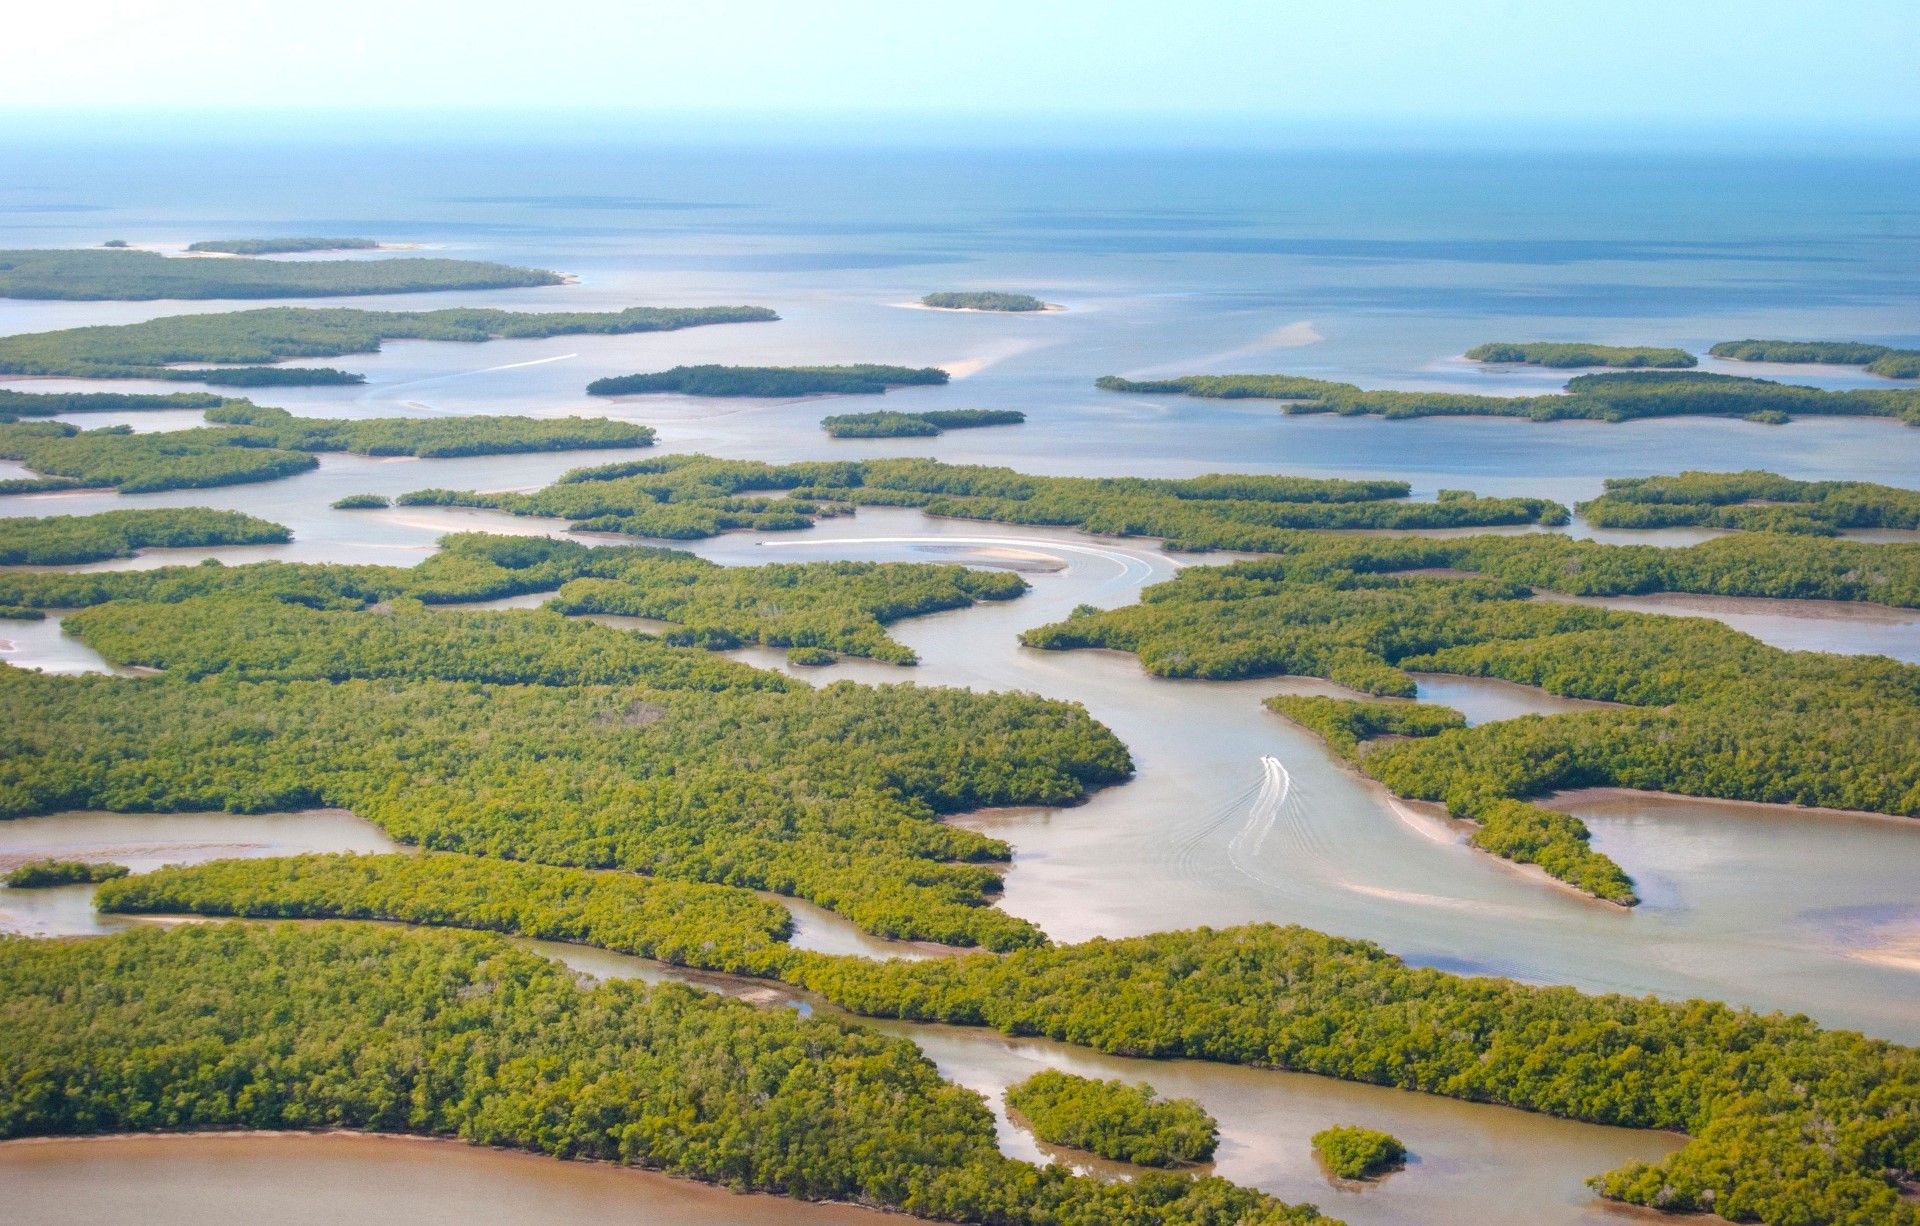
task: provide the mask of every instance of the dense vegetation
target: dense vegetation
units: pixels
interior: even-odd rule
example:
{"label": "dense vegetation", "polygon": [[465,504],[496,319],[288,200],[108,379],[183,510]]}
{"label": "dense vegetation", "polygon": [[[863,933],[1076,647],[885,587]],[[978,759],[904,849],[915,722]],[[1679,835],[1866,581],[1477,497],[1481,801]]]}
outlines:
{"label": "dense vegetation", "polygon": [[[1443,491],[1435,503],[1406,502],[1409,487],[1404,482],[1324,480],[1281,476],[1218,474],[1186,479],[1036,477],[997,467],[948,465],[924,458],[778,465],[686,455],[575,470],[533,495],[427,490],[401,496],[402,504],[484,506],[519,514],[567,518],[577,529],[686,540],[734,529],[780,530],[810,526],[818,515],[842,513],[853,504],[917,506],[934,515],[1026,524],[1072,526],[1100,534],[1164,536],[1170,549],[1292,549],[1310,538],[1301,528],[1424,528],[1567,522],[1568,511],[1555,502],[1530,498],[1479,498],[1466,491]],[[776,500],[742,496],[767,491],[785,491],[791,496]]]}
{"label": "dense vegetation", "polygon": [[1763,362],[1862,365],[1871,373],[1897,379],[1920,378],[1920,350],[1904,350],[1876,344],[1848,342],[1810,342],[1748,340],[1715,344],[1710,351],[1713,356],[1734,360]]}
{"label": "dense vegetation", "polygon": [[[886,636],[885,626],[901,619],[1020,595],[1027,587],[1017,575],[938,564],[830,562],[728,568],[675,550],[634,547],[588,547],[567,541],[468,534],[443,537],[441,551],[414,568],[263,563],[227,568],[216,563],[130,572],[0,575],[0,592],[18,608],[84,608],[112,601],[141,602],[79,617],[69,626],[113,659],[204,674],[240,669],[280,676],[364,676],[365,658],[283,671],[291,658],[330,659],[322,644],[298,644],[301,614],[266,607],[242,636],[227,637],[232,627],[196,624],[201,613],[169,607],[210,595],[257,598],[315,609],[356,610],[394,601],[445,604],[556,590],[547,607],[569,613],[638,616],[680,623],[664,640],[675,645],[727,650],[747,642],[866,656],[906,665],[917,661],[912,651]],[[537,640],[521,645],[523,672],[485,675],[518,683],[567,675],[561,662],[590,642],[604,655],[610,642],[627,645],[614,656],[623,660],[656,640],[578,623],[519,623],[483,616],[463,624],[463,633],[509,634],[520,624]],[[404,640],[402,625],[441,637],[428,622],[404,619],[358,622],[358,651],[369,649],[368,633]],[[607,682],[640,676],[618,668],[590,676]],[[723,676],[776,681],[772,675],[741,669]],[[537,635],[559,636],[545,647]]]}
{"label": "dense vegetation", "polygon": [[[766,308],[745,306],[692,308],[633,307],[617,312],[520,312],[467,308],[417,312],[366,311],[348,308],[264,308],[239,312],[170,316],[133,324],[101,325],[0,337],[0,374],[181,380],[228,386],[363,382],[363,376],[321,367],[276,368],[269,364],[296,357],[325,357],[378,352],[384,340],[415,339],[475,343],[497,338],[532,338],[583,333],[618,334],[669,330],[711,324],[776,320],[777,314]],[[173,363],[214,363],[222,369],[193,369]],[[197,264],[253,266],[243,261],[192,261]],[[312,267],[297,263],[269,267]]]}
{"label": "dense vegetation", "polygon": [[[196,508],[162,508],[106,512],[87,516],[8,517],[0,525],[0,565],[69,565],[131,556],[140,549],[160,547],[195,547],[286,542],[292,538],[288,528],[236,512]],[[18,576],[30,585],[38,576]],[[30,600],[14,603],[34,608]]]}
{"label": "dense vegetation", "polygon": [[822,419],[821,426],[834,438],[850,438],[934,437],[943,433],[942,429],[923,415],[888,411],[835,415]]}
{"label": "dense vegetation", "polygon": [[1404,1144],[1390,1134],[1355,1126],[1337,1126],[1315,1133],[1311,1141],[1330,1172],[1341,1178],[1364,1179],[1377,1176],[1404,1164],[1407,1152]]}
{"label": "dense vegetation", "polygon": [[1020,424],[1026,420],[1022,411],[970,409],[905,413],[889,411],[828,416],[821,423],[831,436],[838,438],[912,437],[937,436],[945,430]]}
{"label": "dense vegetation", "polygon": [[1607,480],[1603,496],[1578,507],[1589,523],[1602,527],[1643,528],[1695,525],[1718,528],[1831,535],[1842,529],[1883,528],[1920,529],[1920,491],[1856,481],[1797,481],[1760,469],[1733,473],[1686,471],[1679,475]]}
{"label": "dense vegetation", "polygon": [[[1103,647],[1131,651],[1156,675],[1227,678],[1282,674],[1321,676],[1372,695],[1411,697],[1414,670],[1498,677],[1568,696],[1629,704],[1626,708],[1523,718],[1467,729],[1419,707],[1289,698],[1272,703],[1351,756],[1371,736],[1399,736],[1358,757],[1363,768],[1402,795],[1445,803],[1451,814],[1480,823],[1473,842],[1496,855],[1532,864],[1599,897],[1631,904],[1632,886],[1616,864],[1588,847],[1588,831],[1576,818],[1525,802],[1568,788],[1619,786],[1734,799],[1920,814],[1920,669],[1879,658],[1779,651],[1718,623],[1531,600],[1527,582],[1576,591],[1688,590],[1757,595],[1862,595],[1905,604],[1920,598],[1920,549],[1754,534],[1681,549],[1606,546],[1548,537],[1325,541],[1282,559],[1192,570],[1146,591],[1136,606],[1081,614],[1021,636],[1026,645],[1049,649]],[[1397,573],[1433,567],[1479,569],[1495,579]]]}
{"label": "dense vegetation", "polygon": [[1286,413],[1331,413],[1399,418],[1453,415],[1525,417],[1537,421],[1588,419],[1615,422],[1644,418],[1682,415],[1765,416],[1771,424],[1784,415],[1807,414],[1893,417],[1920,425],[1920,390],[1858,390],[1838,391],[1697,371],[1621,372],[1575,376],[1560,394],[1509,397],[1453,393],[1364,390],[1354,385],[1289,375],[1188,376],[1164,380],[1132,381],[1109,375],[1096,381],[1105,390],[1142,393],[1175,393],[1208,398],[1263,398],[1287,401]]}
{"label": "dense vegetation", "polygon": [[[1707,541],[1693,546],[1610,545],[1554,534],[1486,535],[1452,538],[1345,538],[1306,533],[1277,534],[1271,550],[1289,557],[1280,570],[1301,579],[1318,576],[1338,586],[1343,571],[1365,576],[1434,569],[1473,571],[1530,587],[1580,596],[1614,596],[1680,592],[1733,596],[1860,601],[1903,607],[1920,607],[1920,545],[1905,543],[1880,544],[1802,535],[1757,532]],[[1190,591],[1198,591],[1203,579],[1189,575]]]}
{"label": "dense vegetation", "polygon": [[235,437],[248,440],[242,445],[308,452],[349,452],[362,455],[437,458],[550,451],[643,447],[653,444],[652,428],[604,418],[537,418],[505,415],[411,418],[327,419],[297,417],[282,409],[235,402],[207,411],[207,421],[247,428]]}
{"label": "dense vegetation", "polygon": [[1025,294],[991,291],[965,291],[961,292],[937,292],[926,295],[920,300],[922,305],[936,308],[1006,312],[1029,312],[1046,310],[1047,304],[1038,298]]}
{"label": "dense vegetation", "polygon": [[[151,604],[111,603],[76,612],[70,629],[117,663],[165,669],[179,678],[197,679],[219,675],[256,681],[416,678],[521,686],[616,685],[643,682],[661,690],[786,690],[781,679],[705,653],[677,648],[653,636],[637,635],[536,610],[432,612],[414,606],[382,611],[315,610],[297,602],[302,594],[285,593],[280,600],[234,594]],[[632,714],[642,724],[663,714],[644,704]]]}
{"label": "dense vegetation", "polygon": [[244,401],[229,402],[226,398],[206,393],[176,393],[167,395],[116,393],[32,393],[0,389],[0,423],[10,422],[22,417],[48,417],[60,414],[111,411],[151,411],[209,409],[228,403],[248,404]]}
{"label": "dense vegetation", "polygon": [[1464,356],[1470,360],[1491,363],[1521,363],[1556,368],[1601,367],[1632,368],[1691,368],[1697,365],[1697,359],[1687,351],[1675,348],[1610,346],[1581,343],[1551,342],[1487,343],[1468,350]]}
{"label": "dense vegetation", "polygon": [[787,909],[736,886],[678,882],[617,871],[594,871],[448,853],[427,852],[416,854],[343,854],[218,861],[189,866],[170,866],[108,885],[95,898],[101,911],[131,914],[189,914],[260,919],[357,919],[473,929],[587,945],[707,971],[762,977],[786,976],[804,955],[786,943],[792,926]]}
{"label": "dense vegetation", "polygon": [[[661,539],[700,539],[731,530],[792,531],[812,526],[817,517],[841,514],[851,509],[840,503],[822,503],[810,497],[771,498],[748,495],[795,490],[818,473],[821,465],[774,466],[755,461],[729,461],[694,455],[616,463],[568,471],[554,484],[532,494],[498,493],[428,489],[399,495],[397,505],[489,506],[516,514],[571,519],[576,530],[606,532]],[[849,474],[857,480],[857,465]]]}
{"label": "dense vegetation", "polygon": [[911,1042],[782,1009],[760,1009],[673,984],[651,988],[626,980],[584,988],[567,969],[489,935],[337,925],[215,925],[135,932],[76,943],[0,940],[0,1016],[10,1039],[0,1052],[0,1136],[69,1135],[138,1130],[347,1128],[438,1135],[569,1158],[608,1160],[803,1198],[863,1201],[943,1220],[1014,1226],[1290,1226],[1319,1219],[1311,1207],[1291,1207],[1225,1181],[1163,1174],[1115,1185],[1010,1160],[998,1153],[991,1117],[977,1095],[943,1081]]}
{"label": "dense vegetation", "polygon": [[379,248],[379,242],[373,239],[357,238],[294,237],[290,238],[209,240],[192,243],[187,247],[187,251],[249,256],[347,250],[371,250]]}
{"label": "dense vegetation", "polygon": [[198,565],[122,571],[77,573],[46,572],[0,574],[1,604],[45,608],[79,608],[117,600],[167,603],[216,594],[261,596],[318,609],[360,609],[405,597],[429,605],[480,601],[556,589],[572,578],[601,575],[628,564],[634,556],[652,553],[678,558],[681,554],[624,547],[591,548],[573,542],[536,537],[456,534],[441,538],[439,550],[414,567],[267,562],[229,567],[210,559]]}
{"label": "dense vegetation", "polygon": [[68,479],[67,484],[116,488],[130,494],[181,488],[201,488],[271,480],[315,468],[313,453],[342,451],[379,456],[406,455],[430,458],[546,451],[650,446],[655,434],[650,428],[606,419],[482,416],[437,418],[307,419],[245,401],[228,401],[206,411],[214,427],[135,434],[125,425],[84,432],[64,422],[0,423],[0,457],[18,460],[40,473]]}
{"label": "dense vegetation", "polygon": [[103,882],[125,877],[130,871],[125,865],[54,859],[47,859],[21,865],[8,872],[3,881],[10,888],[44,888],[74,884]]}
{"label": "dense vegetation", "polygon": [[479,929],[591,945],[674,964],[742,974],[765,974],[777,966],[792,924],[787,910],[740,888],[650,878],[623,872],[599,872],[429,852],[411,855],[309,855],[269,859],[217,861],[188,868],[170,867],[114,883],[96,898],[100,910],[121,913],[196,914],[281,919],[372,919]]}
{"label": "dense vegetation", "polygon": [[0,251],[0,297],[26,299],[121,300],[308,297],[508,288],[561,284],[565,278],[554,272],[479,261],[435,258],[395,258],[374,260],[278,261],[165,257],[155,252],[37,249]]}
{"label": "dense vegetation", "polygon": [[1158,1098],[1150,1085],[1084,1078],[1048,1068],[1006,1089],[1006,1105],[1026,1118],[1040,1140],[1085,1150],[1107,1159],[1161,1167],[1210,1159],[1218,1144],[1217,1122],[1194,1099],[1167,1100]]}
{"label": "dense vegetation", "polygon": [[278,479],[312,469],[319,463],[312,455],[252,444],[245,436],[231,431],[196,429],[174,432],[134,433],[125,425],[83,432],[65,422],[0,424],[0,457],[17,460],[69,488],[115,488],[129,494],[185,488],[205,488]]}
{"label": "dense vegetation", "polygon": [[[78,616],[68,627],[118,662],[184,670],[194,676],[240,669],[275,676],[366,676],[364,658],[286,670],[289,660],[326,660],[340,644],[298,643],[306,613],[270,605],[254,612],[243,636],[223,622],[202,622],[211,612],[194,599],[215,594],[347,610],[403,599],[440,603],[558,588],[547,608],[570,614],[615,614],[680,623],[663,638],[669,644],[725,650],[747,643],[825,650],[913,665],[915,653],[886,636],[885,626],[900,619],[1020,595],[1027,587],[1017,575],[936,564],[839,562],[726,567],[678,551],[629,547],[586,548],[571,542],[454,535],[434,559],[414,569],[260,564],[231,568],[199,566],[118,576],[14,575],[0,585],[22,607],[83,607],[118,600],[152,604],[120,604]],[[545,620],[515,622],[469,614],[462,632],[510,634],[509,625],[557,635],[555,661],[580,650],[585,624],[554,631]],[[381,622],[350,618],[357,653],[370,649],[370,635],[400,643],[403,626],[439,638],[432,622],[402,617]],[[534,662],[550,656],[538,642],[521,646],[523,673],[496,677],[518,683],[549,676]],[[590,641],[632,642],[623,659],[654,639],[611,632]],[[629,673],[593,673],[595,682],[628,678]]]}
{"label": "dense vegetation", "polygon": [[[939,815],[987,805],[1068,803],[1129,773],[1126,750],[1078,707],[1026,696],[842,684],[817,690],[695,650],[542,610],[437,612],[415,602],[546,589],[587,572],[654,583],[663,599],[749,609],[811,586],[847,589],[810,598],[821,625],[863,600],[871,620],[878,600],[945,602],[1017,591],[1018,579],[948,567],[896,568],[825,583],[791,569],[728,571],[678,555],[517,538],[463,538],[413,571],[376,567],[190,567],[135,574],[9,576],[18,603],[94,603],[66,624],[110,659],[168,670],[150,682],[0,673],[0,740],[12,747],[0,769],[0,813],[13,815],[86,805],[129,812],[221,807],[256,812],[325,803],[351,808],[410,843],[565,864],[636,869],[677,880],[737,883],[807,897],[883,934],[1006,947],[1039,939],[1033,926],[985,906],[1005,844],[940,823]],[[674,596],[676,581],[713,592]]]}
{"label": "dense vegetation", "polygon": [[0,496],[9,495],[44,493],[86,488],[84,483],[75,479],[63,477],[41,477],[37,478],[13,478],[0,480]]}
{"label": "dense vegetation", "polygon": [[385,495],[369,494],[355,494],[343,497],[330,504],[330,509],[341,510],[386,509],[391,505],[390,501]]}
{"label": "dense vegetation", "polygon": [[946,371],[935,368],[913,368],[875,364],[831,366],[773,367],[707,365],[679,366],[666,371],[603,378],[590,383],[585,390],[592,395],[612,396],[649,393],[671,393],[710,397],[794,397],[818,394],[881,394],[892,386],[945,384],[950,379]]}
{"label": "dense vegetation", "polygon": [[[566,614],[597,613],[653,618],[678,623],[686,629],[667,634],[668,641],[726,649],[744,642],[872,657],[904,665],[918,662],[913,651],[887,637],[884,626],[896,620],[969,605],[980,600],[1008,600],[1028,590],[1025,581],[1013,573],[973,571],[962,566],[844,561],[728,568],[681,552],[646,550],[630,566],[605,568],[605,577],[579,578],[562,587],[548,606]],[[800,662],[832,663],[813,655]]]}
{"label": "dense vegetation", "polygon": [[1423,737],[1466,726],[1463,714],[1445,706],[1412,702],[1362,702],[1318,696],[1278,695],[1265,699],[1265,705],[1318,734],[1340,757],[1353,761],[1362,742],[1390,736]]}
{"label": "dense vegetation", "polygon": [[[1041,939],[1032,925],[986,906],[1006,844],[940,823],[939,815],[983,806],[1069,803],[1127,774],[1126,751],[1075,707],[1022,695],[988,695],[900,686],[663,688],[708,683],[717,660],[693,649],[652,648],[662,667],[643,684],[506,684],[545,665],[563,680],[624,664],[645,671],[649,659],[603,662],[587,634],[552,644],[544,658],[517,658],[570,623],[548,612],[306,614],[285,672],[365,659],[348,681],[250,681],[224,675],[133,680],[0,672],[0,716],[13,754],[0,768],[0,813],[10,816],[92,807],[125,812],[221,809],[250,812],[324,806],[349,808],[403,841],[434,848],[590,867],[622,867],[680,881],[718,881],[789,893],[831,908],[878,935],[1007,948]],[[263,614],[239,604],[196,611],[236,632]]]}

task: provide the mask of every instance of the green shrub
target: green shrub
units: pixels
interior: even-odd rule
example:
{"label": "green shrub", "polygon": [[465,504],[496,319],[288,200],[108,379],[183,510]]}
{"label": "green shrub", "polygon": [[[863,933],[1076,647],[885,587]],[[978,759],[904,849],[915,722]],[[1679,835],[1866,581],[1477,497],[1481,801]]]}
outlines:
{"label": "green shrub", "polygon": [[1526,343],[1488,343],[1468,350],[1464,356],[1470,360],[1492,363],[1520,363],[1556,368],[1598,367],[1641,368],[1690,368],[1697,365],[1697,360],[1692,354],[1677,348],[1607,346],[1583,343],[1547,342]]}
{"label": "green shrub", "polygon": [[4,879],[6,886],[13,888],[45,888],[71,884],[104,882],[127,876],[130,871],[128,867],[119,864],[47,859],[21,865],[9,872]]}
{"label": "green shrub", "polygon": [[[435,258],[323,261],[220,260],[167,257],[155,252],[33,249],[0,251],[0,297],[27,299],[122,300],[305,297],[510,288],[561,284],[565,278],[554,272],[478,261]],[[238,244],[196,244],[189,250],[220,251]],[[311,247],[278,247],[264,250],[316,250]]]}
{"label": "green shrub", "polygon": [[[779,530],[803,527],[855,505],[914,506],[939,516],[1047,526],[1067,525],[1102,534],[1163,537],[1169,548],[1277,551],[1299,548],[1309,529],[1458,527],[1567,522],[1570,513],[1558,503],[1535,498],[1479,498],[1461,492],[1441,502],[1408,502],[1405,482],[1329,480],[1267,475],[1214,474],[1188,479],[1037,477],[998,467],[945,464],[925,458],[774,465],[683,455],[575,470],[533,494],[486,494],[470,491],[424,490],[400,496],[401,505],[487,506],[523,515],[568,518],[577,529],[686,540],[738,529]],[[776,501],[746,495],[783,490],[791,496]]]}
{"label": "green shrub", "polygon": [[608,396],[669,392],[695,396],[794,397],[817,394],[882,394],[891,386],[945,384],[950,378],[945,370],[868,364],[834,366],[770,367],[705,365],[676,367],[662,372],[602,378],[587,385],[587,394]]}
{"label": "green shrub", "polygon": [[[10,420],[19,417],[48,417],[62,414],[109,411],[161,411],[183,409],[211,409],[229,403],[224,397],[207,393],[142,394],[89,392],[32,393],[0,388],[0,419]],[[246,404],[251,402],[238,401],[233,403]]]}
{"label": "green shrub", "polygon": [[295,238],[208,240],[193,243],[186,247],[188,251],[252,256],[259,255],[346,250],[376,250],[380,245],[376,240],[359,238],[293,237]]}
{"label": "green shrub", "polygon": [[104,512],[92,515],[5,519],[0,532],[0,565],[69,565],[130,556],[142,549],[160,547],[197,547],[288,542],[292,535],[286,527],[236,512],[188,507]]}
{"label": "green shrub", "polygon": [[926,295],[920,300],[923,305],[944,309],[960,309],[1007,312],[1029,312],[1046,310],[1047,304],[1032,295],[991,291],[967,291],[963,292],[937,292]]}
{"label": "green shrub", "polygon": [[1844,528],[1920,528],[1920,491],[1856,481],[1797,481],[1761,469],[1734,473],[1687,471],[1678,475],[1606,480],[1603,496],[1577,507],[1592,525],[1607,527],[1642,528],[1693,525],[1730,529],[1831,535]]}
{"label": "green shrub", "polygon": [[[630,308],[617,312],[518,312],[464,307],[412,313],[348,309],[272,307],[236,312],[167,316],[138,323],[94,326],[0,337],[0,374],[183,380],[233,386],[317,383],[360,383],[364,377],[328,368],[269,366],[292,357],[327,357],[378,352],[384,340],[413,339],[474,343],[501,337],[527,338],[577,334],[619,334],[670,330],[710,324],[775,320],[778,314],[762,307]],[[324,265],[226,260],[174,260],[165,263],[217,268],[298,269]],[[410,261],[349,261],[346,266],[362,269]],[[176,363],[213,363],[225,369],[193,369]]]}
{"label": "green shrub", "polygon": [[654,434],[651,428],[604,419],[485,416],[440,418],[309,419],[242,400],[228,400],[206,410],[213,427],[137,434],[122,426],[82,432],[63,422],[0,423],[0,454],[77,485],[118,488],[124,494],[267,481],[317,467],[312,453],[342,451],[376,456],[407,455],[425,458],[651,446]]}
{"label": "green shrub", "polygon": [[1730,1220],[1789,1226],[1917,1226],[1920,1208],[1902,1198],[1897,1173],[1920,1166],[1920,1052],[1846,1031],[1821,1029],[1804,1015],[1759,1014],[1705,1001],[1597,994],[1410,967],[1370,943],[1270,925],[1248,925],[917,962],[811,957],[797,963],[791,977],[840,1004],[868,1015],[994,1028],[1010,1035],[1039,1036],[1135,1057],[1203,1059],[1309,1072],[1602,1123],[1686,1132],[1688,1143],[1657,1163],[1632,1162],[1593,1181],[1607,1197],[1683,1212],[1713,1210]]}
{"label": "green shrub", "polygon": [[1285,412],[1383,416],[1392,419],[1450,415],[1523,417],[1538,421],[1585,419],[1617,422],[1644,418],[1689,415],[1743,416],[1756,412],[1892,417],[1920,425],[1920,391],[1871,389],[1834,391],[1751,378],[1685,370],[1640,373],[1616,372],[1575,376],[1560,394],[1510,397],[1454,393],[1364,390],[1354,385],[1291,375],[1190,376],[1141,382],[1108,375],[1096,381],[1097,388],[1122,392],[1176,394],[1212,398],[1261,398],[1287,401]]}
{"label": "green shrub", "polygon": [[1710,351],[1713,356],[1743,361],[1853,365],[1863,365],[1868,372],[1895,379],[1920,379],[1920,351],[1895,349],[1885,345],[1847,342],[1807,342],[1749,340],[1716,344]]}
{"label": "green shrub", "polygon": [[823,419],[821,425],[833,438],[932,437],[942,433],[942,429],[921,415],[885,411],[872,413],[834,415]]}
{"label": "green shrub", "polygon": [[1407,1154],[1405,1146],[1390,1134],[1355,1126],[1338,1126],[1317,1132],[1310,1140],[1330,1172],[1339,1177],[1349,1179],[1371,1178],[1403,1165]]}
{"label": "green shrub", "polygon": [[1025,413],[1018,411],[972,409],[904,413],[888,411],[830,416],[822,420],[823,427],[835,438],[908,437],[935,436],[948,429],[961,429],[1024,423]]}
{"label": "green shrub", "polygon": [[1198,1102],[1188,1099],[1172,1100],[1158,1099],[1150,1085],[1087,1078],[1047,1069],[1006,1089],[1006,1105],[1026,1117],[1041,1140],[1085,1150],[1111,1160],[1164,1167],[1210,1159],[1218,1144],[1217,1124]]}

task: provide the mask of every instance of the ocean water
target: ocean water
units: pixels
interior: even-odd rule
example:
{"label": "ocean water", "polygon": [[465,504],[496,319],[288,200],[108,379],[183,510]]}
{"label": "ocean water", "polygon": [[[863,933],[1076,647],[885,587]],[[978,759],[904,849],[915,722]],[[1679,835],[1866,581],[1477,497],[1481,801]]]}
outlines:
{"label": "ocean water", "polygon": [[[323,232],[419,243],[433,253],[532,264],[577,274],[577,286],[351,301],[370,307],[490,305],[545,309],[748,302],[777,307],[784,321],[652,335],[455,345],[408,343],[336,363],[369,375],[365,389],[288,389],[270,398],[298,411],[356,414],[489,411],[613,412],[659,425],[663,447],[765,457],[922,453],[1058,472],[1195,472],[1218,468],[1401,475],[1427,494],[1447,483],[1585,497],[1603,477],[1695,467],[1771,467],[1803,476],[1920,480],[1920,433],[1882,421],[1801,422],[1785,428],[1702,420],[1630,424],[1286,419],[1273,406],[1098,393],[1096,376],[1278,370],[1388,387],[1527,393],[1557,386],[1563,373],[1481,369],[1456,357],[1482,340],[1569,339],[1690,346],[1753,336],[1843,337],[1920,345],[1920,163],[1732,158],[1245,152],[951,152],[637,148],[584,144],[496,148],[478,139],[435,147],[213,146],[1,150],[0,245],[43,246],[124,240],[175,247],[209,236]],[[648,398],[608,404],[582,394],[591,378],[683,362],[935,362],[967,373],[948,387],[891,392],[889,407],[1017,407],[1032,415],[1027,427],[917,440],[830,443],[817,429],[819,405]],[[4,303],[3,333],[232,307],[232,303]],[[925,292],[949,287],[1029,290],[1070,310],[1038,317],[945,314],[903,308]],[[1883,384],[1849,369],[1739,367],[1833,387]]]}

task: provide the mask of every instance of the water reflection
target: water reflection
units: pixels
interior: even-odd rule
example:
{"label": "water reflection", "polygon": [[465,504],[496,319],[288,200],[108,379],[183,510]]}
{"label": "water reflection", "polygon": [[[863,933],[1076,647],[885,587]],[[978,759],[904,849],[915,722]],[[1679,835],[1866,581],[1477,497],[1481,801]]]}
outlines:
{"label": "water reflection", "polygon": [[123,668],[110,663],[89,645],[63,632],[60,611],[50,611],[44,619],[27,621],[0,621],[0,663],[57,674],[106,673],[123,676],[139,675],[142,670]]}
{"label": "water reflection", "polygon": [[1470,726],[1528,715],[1549,715],[1604,708],[1614,704],[1554,695],[1540,689],[1492,678],[1416,673],[1417,701],[1450,706],[1461,712]]}

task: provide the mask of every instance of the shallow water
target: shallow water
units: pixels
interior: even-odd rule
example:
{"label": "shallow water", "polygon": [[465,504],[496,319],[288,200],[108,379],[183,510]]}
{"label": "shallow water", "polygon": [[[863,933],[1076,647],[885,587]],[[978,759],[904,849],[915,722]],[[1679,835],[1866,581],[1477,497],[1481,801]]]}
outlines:
{"label": "shallow water", "polygon": [[[161,814],[65,813],[0,821],[0,873],[33,860],[66,859],[123,864],[138,874],[169,864],[189,864],[221,859],[270,857],[316,852],[385,852],[399,849],[381,830],[343,810],[309,810],[290,813],[259,814],[195,813]],[[0,888],[0,931],[44,936],[89,935],[121,930],[137,920],[96,912],[91,905],[96,886],[84,884],[43,889]]]}
{"label": "shallow water", "polygon": [[134,671],[110,664],[91,646],[62,632],[60,611],[54,610],[42,619],[30,621],[0,621],[0,662],[17,667],[30,668],[54,674],[74,674],[96,672],[125,676],[137,675]]}
{"label": "shallow water", "polygon": [[0,1144],[0,1174],[13,1220],[49,1226],[88,1226],[105,1221],[139,1222],[146,1226],[253,1226],[264,1221],[300,1226],[518,1226],[530,1222],[564,1222],[581,1226],[760,1226],[860,1226],[892,1220],[877,1212],[844,1205],[811,1205],[771,1196],[743,1194],[630,1168],[473,1147],[456,1142],[360,1135],[242,1134],[68,1139]]}
{"label": "shallow water", "polygon": [[1492,678],[1415,673],[1417,701],[1450,706],[1462,713],[1470,726],[1528,715],[1549,715],[1604,708],[1612,704],[1549,694],[1541,689]]}

